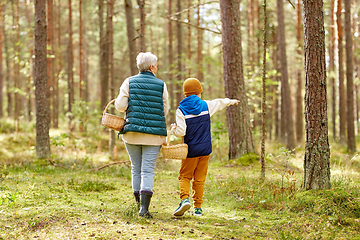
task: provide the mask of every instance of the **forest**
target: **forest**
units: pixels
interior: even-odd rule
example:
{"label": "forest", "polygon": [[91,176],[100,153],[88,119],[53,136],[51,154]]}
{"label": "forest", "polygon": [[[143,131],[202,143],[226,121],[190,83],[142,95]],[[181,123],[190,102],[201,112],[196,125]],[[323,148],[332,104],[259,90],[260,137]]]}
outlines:
{"label": "forest", "polygon": [[[360,15],[360,2],[348,0],[157,0],[66,0],[0,0],[0,145],[0,239],[287,239],[360,239],[360,157],[357,150],[360,142]],[[230,106],[211,117],[211,136],[213,148],[206,177],[203,208],[204,214],[200,217],[189,214],[174,218],[173,212],[179,203],[179,188],[178,179],[181,160],[164,158],[161,150],[156,163],[153,196],[149,210],[154,218],[148,219],[139,217],[131,186],[132,173],[130,158],[119,133],[100,125],[104,113],[125,117],[109,102],[118,96],[120,87],[126,78],[137,74],[136,57],[139,52],[151,52],[158,57],[156,77],[164,81],[168,89],[170,110],[166,118],[167,130],[174,121],[176,110],[183,98],[183,81],[190,77],[199,79],[203,88],[202,99],[209,100],[220,98],[239,99],[238,106]],[[181,143],[181,139],[170,135],[171,144]]]}

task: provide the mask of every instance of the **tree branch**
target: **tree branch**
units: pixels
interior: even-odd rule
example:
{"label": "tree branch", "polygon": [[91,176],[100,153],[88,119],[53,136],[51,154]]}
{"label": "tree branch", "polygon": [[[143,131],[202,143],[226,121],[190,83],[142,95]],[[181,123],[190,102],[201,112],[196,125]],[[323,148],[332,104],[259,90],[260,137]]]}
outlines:
{"label": "tree branch", "polygon": [[293,8],[294,10],[295,8],[295,7],[293,3],[292,4],[291,0],[287,0]]}
{"label": "tree branch", "polygon": [[170,15],[169,16],[169,17],[178,15],[185,12],[189,11],[191,9],[195,8],[199,6],[208,4],[213,3],[219,3],[219,1],[210,1],[208,2],[196,4],[190,7],[179,12],[174,13]]}
{"label": "tree branch", "polygon": [[49,162],[54,166],[56,167],[60,167],[66,169],[66,168],[60,165],[54,163],[54,161],[50,158],[48,158]]}
{"label": "tree branch", "polygon": [[212,32],[217,34],[221,34],[221,31],[217,31],[207,28],[200,27],[198,26],[185,21],[176,19],[170,16],[163,16],[166,18],[171,19],[169,20],[174,21],[189,25],[196,28],[207,31]]}
{"label": "tree branch", "polygon": [[126,160],[128,161],[122,161],[110,163],[102,166],[95,169],[93,170],[96,171],[97,171],[109,166],[118,164],[130,162],[130,160]]}

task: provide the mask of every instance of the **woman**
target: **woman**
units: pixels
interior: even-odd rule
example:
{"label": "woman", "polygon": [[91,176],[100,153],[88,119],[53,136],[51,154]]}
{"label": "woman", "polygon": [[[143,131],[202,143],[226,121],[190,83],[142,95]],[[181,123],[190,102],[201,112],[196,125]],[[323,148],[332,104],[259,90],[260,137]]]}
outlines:
{"label": "woman", "polygon": [[149,208],[150,200],[153,194],[154,172],[157,158],[162,144],[165,143],[167,135],[165,117],[169,110],[168,97],[168,93],[166,85],[163,81],[155,77],[157,70],[157,57],[149,52],[144,53],[140,52],[136,58],[139,74],[128,78],[124,81],[120,88],[120,92],[115,102],[116,109],[121,112],[126,112],[126,118],[123,130],[120,133],[124,142],[131,161],[132,171],[132,180],[133,194],[138,205],[140,205],[139,216],[151,218],[148,208]]}

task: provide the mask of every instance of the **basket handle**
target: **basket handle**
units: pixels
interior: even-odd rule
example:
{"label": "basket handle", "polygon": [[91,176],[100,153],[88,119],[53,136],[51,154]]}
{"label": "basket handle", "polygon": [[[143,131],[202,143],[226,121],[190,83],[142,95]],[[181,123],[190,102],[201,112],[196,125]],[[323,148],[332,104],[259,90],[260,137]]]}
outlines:
{"label": "basket handle", "polygon": [[[168,134],[166,141],[167,145],[170,145],[170,138],[171,134],[176,128],[177,127],[172,127],[174,128],[171,128]],[[184,137],[182,137],[182,143],[184,143]]]}
{"label": "basket handle", "polygon": [[107,111],[107,110],[111,103],[115,102],[116,99],[114,99],[110,101],[105,108],[104,112],[103,113],[104,115]]}
{"label": "basket handle", "polygon": [[175,130],[176,127],[172,127],[174,128],[171,128],[168,134],[167,139],[166,141],[167,145],[170,145],[170,137],[171,133]]}

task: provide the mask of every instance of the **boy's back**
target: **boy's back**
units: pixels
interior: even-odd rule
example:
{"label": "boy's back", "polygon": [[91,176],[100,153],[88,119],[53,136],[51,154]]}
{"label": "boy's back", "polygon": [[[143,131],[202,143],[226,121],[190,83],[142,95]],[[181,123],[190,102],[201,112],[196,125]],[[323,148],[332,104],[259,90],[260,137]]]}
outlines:
{"label": "boy's back", "polygon": [[203,156],[211,154],[212,150],[211,137],[211,124],[210,117],[218,111],[219,111],[230,105],[236,104],[238,100],[232,100],[227,98],[208,101],[201,100],[198,95],[190,95],[182,100],[180,103],[176,113],[176,128],[173,134],[178,137],[184,136],[184,142],[189,146],[188,153],[188,158],[194,157]]}
{"label": "boy's back", "polygon": [[208,106],[205,101],[202,101],[197,95],[192,95],[187,97],[180,102],[179,108],[183,115],[185,119],[186,128],[186,132],[184,138],[184,142],[188,144],[188,158],[209,155],[212,151],[211,136],[210,127],[211,127],[209,111],[208,110]]}

